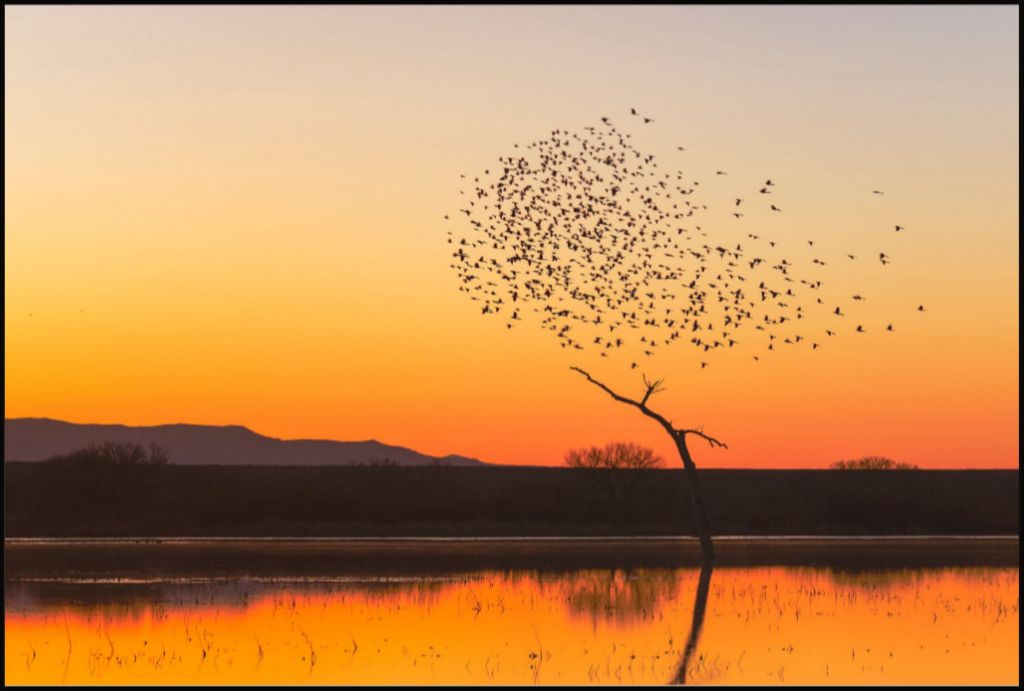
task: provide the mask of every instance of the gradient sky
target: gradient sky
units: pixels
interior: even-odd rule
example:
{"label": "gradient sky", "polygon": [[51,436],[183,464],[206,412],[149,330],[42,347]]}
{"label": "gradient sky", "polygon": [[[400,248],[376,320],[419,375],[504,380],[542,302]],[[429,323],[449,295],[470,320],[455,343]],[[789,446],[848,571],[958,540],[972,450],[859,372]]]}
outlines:
{"label": "gradient sky", "polygon": [[641,382],[627,362],[565,353],[552,335],[530,324],[510,331],[458,291],[442,216],[458,209],[460,180],[556,128],[580,129],[607,115],[625,123],[630,106],[656,117],[656,124],[634,133],[636,145],[701,178],[724,168],[737,186],[775,179],[786,218],[772,218],[770,232],[796,246],[806,237],[837,253],[889,251],[895,263],[836,275],[837,284],[865,294],[864,323],[894,322],[896,333],[842,334],[817,351],[783,351],[758,363],[739,355],[700,371],[697,352],[684,344],[666,349],[643,368],[668,383],[651,405],[681,426],[700,426],[730,445],[728,452],[693,443],[700,467],[823,467],[835,460],[877,453],[925,467],[1018,467],[1019,19],[1018,7],[310,7],[9,7],[5,7],[5,414],[85,422],[242,424],[264,434],[288,438],[377,439],[435,454],[459,453],[505,464],[559,464],[567,448],[624,439],[648,444],[678,464],[665,433],[638,412],[616,403],[567,368],[577,363],[625,394],[641,395]]}

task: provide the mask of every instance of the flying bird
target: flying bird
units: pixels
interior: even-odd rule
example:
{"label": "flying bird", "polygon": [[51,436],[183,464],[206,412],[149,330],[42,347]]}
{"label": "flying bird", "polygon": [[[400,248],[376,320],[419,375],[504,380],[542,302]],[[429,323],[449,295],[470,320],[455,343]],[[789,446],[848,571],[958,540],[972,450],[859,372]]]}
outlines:
{"label": "flying bird", "polygon": [[[465,221],[453,225],[446,241],[454,246],[449,262],[459,275],[458,290],[467,293],[484,315],[499,314],[508,328],[533,316],[567,351],[596,350],[602,358],[620,354],[636,370],[638,355],[650,357],[677,341],[702,353],[748,346],[762,350],[751,355],[755,360],[778,344],[798,344],[807,339],[814,351],[821,345],[796,332],[814,316],[814,310],[846,316],[820,269],[832,259],[824,252],[815,257],[784,251],[786,241],[767,232],[747,233],[744,242],[715,237],[712,222],[718,210],[713,199],[703,199],[700,181],[671,168],[633,144],[630,134],[601,116],[599,123],[574,131],[558,128],[530,143],[516,144],[478,177],[462,174]],[[731,193],[722,202],[738,220],[746,215],[735,210],[746,200]],[[629,114],[648,124],[655,122],[629,107]],[[773,180],[767,179],[758,193],[772,194]],[[891,260],[883,251],[878,257],[884,266]],[[757,218],[757,205],[745,225]],[[704,370],[710,361],[698,360]]]}

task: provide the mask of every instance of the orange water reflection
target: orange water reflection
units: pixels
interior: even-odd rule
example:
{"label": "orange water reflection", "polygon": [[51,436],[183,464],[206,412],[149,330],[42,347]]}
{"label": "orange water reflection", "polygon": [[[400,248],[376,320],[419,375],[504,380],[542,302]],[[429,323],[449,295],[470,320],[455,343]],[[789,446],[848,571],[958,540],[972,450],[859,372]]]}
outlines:
{"label": "orange water reflection", "polygon": [[[458,578],[395,583],[260,585],[248,581],[227,586],[178,586],[130,604],[35,604],[27,595],[7,604],[5,657],[6,683],[213,684],[587,683],[662,684],[675,680],[693,620],[699,570],[586,571],[562,574],[486,572]],[[1019,570],[990,568],[923,570],[843,574],[823,568],[716,568],[711,575],[703,627],[684,675],[686,683],[775,683],[1018,684]]]}

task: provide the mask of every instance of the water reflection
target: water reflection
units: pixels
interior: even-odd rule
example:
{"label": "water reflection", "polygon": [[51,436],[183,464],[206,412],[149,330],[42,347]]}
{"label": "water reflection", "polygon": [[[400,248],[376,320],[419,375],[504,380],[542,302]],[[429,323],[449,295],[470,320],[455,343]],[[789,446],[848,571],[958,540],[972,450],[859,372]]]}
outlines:
{"label": "water reflection", "polygon": [[694,603],[692,620],[689,633],[682,660],[673,679],[674,684],[685,685],[690,663],[701,634],[706,608],[712,570],[711,562],[705,562],[701,569]]}
{"label": "water reflection", "polygon": [[554,574],[531,571],[487,571],[453,576],[268,580],[232,577],[199,581],[150,579],[134,583],[74,583],[57,580],[7,580],[5,592],[5,666],[7,683],[164,684],[401,684],[538,683],[695,684],[1018,683],[1019,572],[1016,568],[922,569],[889,572],[773,567],[698,569],[591,569]]}
{"label": "water reflection", "polygon": [[647,613],[656,611],[663,601],[673,599],[676,595],[679,585],[677,575],[672,569],[635,571],[592,570],[572,572],[550,576],[539,576],[541,582],[569,590],[568,604],[571,611],[595,621],[601,619],[612,619],[622,624],[643,618]]}

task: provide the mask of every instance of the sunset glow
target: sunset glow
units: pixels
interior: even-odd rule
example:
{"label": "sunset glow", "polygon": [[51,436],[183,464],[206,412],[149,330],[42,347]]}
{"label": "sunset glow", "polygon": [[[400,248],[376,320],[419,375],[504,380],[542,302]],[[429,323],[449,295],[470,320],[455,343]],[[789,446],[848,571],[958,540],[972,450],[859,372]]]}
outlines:
{"label": "sunset glow", "polygon": [[[624,393],[642,395],[641,371],[667,381],[651,405],[680,425],[703,426],[730,445],[727,451],[691,443],[699,467],[820,468],[840,459],[879,454],[926,468],[1014,468],[1018,467],[1019,11],[1016,7],[804,7],[730,8],[436,7],[150,7],[5,7],[5,415],[88,423],[241,425],[278,438],[376,439],[434,455],[454,453],[504,464],[558,465],[569,448],[631,440],[675,459],[669,439],[654,423],[597,391],[568,368],[579,364]],[[757,363],[743,350],[701,369],[694,349],[678,343],[631,370],[629,360],[568,352],[534,322],[509,330],[458,291],[445,232],[461,222],[460,174],[478,175],[519,144],[598,123],[603,115],[624,126],[640,149],[702,181],[707,203],[724,205],[710,231],[725,242],[753,227],[777,237],[791,259],[809,261],[806,239],[830,256],[890,254],[894,261],[841,265],[829,276],[833,294],[868,296],[856,309],[868,333],[843,332],[816,350],[781,350]],[[751,216],[739,232],[724,204],[770,176],[784,214]],[[96,637],[96,614],[68,620],[73,636]],[[7,620],[8,635],[65,622]],[[631,105],[655,115],[649,127],[628,121]],[[22,649],[7,648],[8,670],[23,669]],[[414,610],[390,613],[406,627],[418,626]],[[925,683],[923,657],[903,680]],[[259,601],[245,617],[269,616],[270,601]],[[702,646],[719,647],[722,634],[710,626]],[[816,668],[790,678],[801,683],[821,682]],[[832,328],[824,315],[808,318],[808,330]],[[84,651],[71,673],[88,675]],[[661,627],[628,635],[663,638]],[[217,631],[234,637],[227,613]],[[980,666],[964,678],[981,683]]]}

